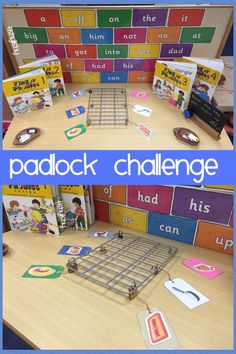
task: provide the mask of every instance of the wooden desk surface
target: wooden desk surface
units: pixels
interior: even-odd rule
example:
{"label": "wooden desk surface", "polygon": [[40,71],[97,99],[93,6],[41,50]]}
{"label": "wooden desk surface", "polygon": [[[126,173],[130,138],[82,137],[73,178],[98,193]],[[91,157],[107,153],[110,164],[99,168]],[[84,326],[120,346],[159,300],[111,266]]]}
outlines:
{"label": "wooden desk surface", "polygon": [[[222,132],[220,140],[216,141],[200,128],[193,122],[184,118],[183,114],[167,102],[160,99],[152,94],[151,89],[151,84],[67,84],[67,95],[64,97],[56,97],[54,101],[54,106],[46,110],[26,114],[21,117],[14,117],[10,127],[4,139],[3,144],[3,149],[50,150],[131,150],[194,150],[198,149],[205,150],[227,150],[234,149],[224,129]],[[68,93],[80,89],[98,88],[96,87],[119,87],[126,88],[129,106],[129,116],[131,123],[127,126],[114,127],[104,126],[99,127],[93,126],[88,127],[87,132],[78,137],[68,141],[64,133],[65,130],[81,123],[86,125],[87,113],[71,119],[67,118],[65,111],[76,106],[81,105],[87,108],[88,106],[89,95],[84,96],[73,100],[70,99]],[[16,147],[12,143],[17,133],[23,129],[33,126],[37,127],[42,130],[42,135],[34,140],[29,144]],[[194,131],[200,138],[200,143],[198,147],[193,147],[176,139],[173,133],[174,127],[185,127]],[[134,130],[134,123],[141,122],[156,131],[156,135],[151,140],[147,140]],[[132,112],[132,106],[136,104],[142,105],[153,109],[150,119]],[[142,100],[132,97],[130,93],[134,89],[149,92],[151,96],[146,100]]]}
{"label": "wooden desk surface", "polygon": [[[136,317],[139,312],[145,309],[144,305],[136,300],[131,300],[121,295],[117,294],[78,276],[65,271],[59,279],[29,279],[20,277],[31,264],[56,264],[65,265],[68,257],[56,254],[63,245],[81,245],[94,247],[107,240],[87,237],[87,232],[76,232],[70,230],[57,237],[17,232],[8,232],[3,235],[4,242],[10,246],[11,250],[9,254],[3,257],[3,316],[5,323],[36,348],[49,349],[147,349]],[[175,257],[166,267],[172,278],[178,277],[184,279],[209,298],[210,302],[191,310],[184,305],[167,290],[163,284],[168,279],[166,273],[161,272],[153,279],[139,292],[139,296],[147,301],[150,307],[158,307],[164,311],[183,349],[233,349],[233,277],[232,266],[233,260],[231,256],[145,234],[136,231],[135,234],[161,241],[179,247],[179,257]],[[193,256],[197,257],[225,270],[223,274],[213,280],[209,280],[181,265],[181,257],[185,258]],[[117,226],[98,222],[91,229],[117,231]]]}

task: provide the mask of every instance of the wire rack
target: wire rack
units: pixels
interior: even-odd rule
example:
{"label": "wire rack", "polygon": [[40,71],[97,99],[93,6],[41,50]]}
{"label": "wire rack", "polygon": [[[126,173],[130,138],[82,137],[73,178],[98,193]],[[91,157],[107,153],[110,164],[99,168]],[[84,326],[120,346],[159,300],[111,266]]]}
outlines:
{"label": "wire rack", "polygon": [[73,257],[68,260],[66,267],[70,273],[75,273],[92,281],[121,294],[126,295],[132,300],[140,289],[150,280],[163,269],[170,260],[174,257],[178,250],[176,247],[166,245],[156,241],[126,233],[119,232],[116,233],[115,237],[92,250],[86,255],[82,257]]}
{"label": "wire rack", "polygon": [[95,88],[90,91],[88,110],[87,119],[87,125],[127,125],[129,120],[128,115],[127,101],[126,90],[121,88]]}

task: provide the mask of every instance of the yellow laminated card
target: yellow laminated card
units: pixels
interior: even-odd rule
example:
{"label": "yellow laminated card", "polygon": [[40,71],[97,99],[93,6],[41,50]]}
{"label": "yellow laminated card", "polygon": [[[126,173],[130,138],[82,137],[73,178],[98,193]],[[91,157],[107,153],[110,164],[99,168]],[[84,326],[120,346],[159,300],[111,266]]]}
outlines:
{"label": "yellow laminated card", "polygon": [[158,44],[130,44],[129,53],[130,58],[153,58],[158,57],[159,53],[160,45]]}
{"label": "yellow laminated card", "polygon": [[100,81],[100,73],[98,72],[72,72],[72,81],[75,83],[99,83]]}
{"label": "yellow laminated card", "polygon": [[232,185],[205,185],[203,186],[207,188],[218,189],[233,191],[234,190],[234,186]]}
{"label": "yellow laminated card", "polygon": [[146,212],[141,211],[130,208],[120,206],[112,204],[110,206],[110,212],[111,218],[110,216],[111,223],[125,227],[133,229],[144,232],[146,232],[147,228],[147,216]]}
{"label": "yellow laminated card", "polygon": [[96,27],[96,12],[93,10],[61,10],[61,14],[63,25],[66,27]]}
{"label": "yellow laminated card", "polygon": [[[32,62],[36,59],[30,58],[26,58],[28,59],[23,59],[24,64],[27,64]],[[21,72],[22,72],[20,68],[19,66],[20,73]]]}

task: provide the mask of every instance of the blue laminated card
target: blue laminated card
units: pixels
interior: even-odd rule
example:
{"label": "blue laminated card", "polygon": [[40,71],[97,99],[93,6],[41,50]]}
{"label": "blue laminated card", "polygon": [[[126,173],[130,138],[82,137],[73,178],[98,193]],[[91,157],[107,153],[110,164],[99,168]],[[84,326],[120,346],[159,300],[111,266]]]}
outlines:
{"label": "blue laminated card", "polygon": [[78,246],[64,245],[60,250],[58,253],[59,254],[67,255],[72,256],[83,256],[89,253],[92,249],[91,247]]}
{"label": "blue laminated card", "polygon": [[82,106],[79,106],[72,108],[68,110],[66,110],[66,114],[68,118],[72,118],[74,117],[82,114],[85,113],[85,108]]}

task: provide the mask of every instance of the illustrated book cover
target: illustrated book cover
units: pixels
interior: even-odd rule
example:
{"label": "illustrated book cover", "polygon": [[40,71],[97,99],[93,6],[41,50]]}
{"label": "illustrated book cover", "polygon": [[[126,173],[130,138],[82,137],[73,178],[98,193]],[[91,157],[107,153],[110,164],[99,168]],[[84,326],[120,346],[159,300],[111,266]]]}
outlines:
{"label": "illustrated book cover", "polygon": [[153,93],[159,97],[166,100],[173,106],[182,111],[187,108],[191,93],[192,88],[196,74],[197,70],[197,65],[192,63],[180,63],[172,61],[167,61],[157,60],[155,67],[154,79],[152,89]]}
{"label": "illustrated book cover", "polygon": [[3,91],[5,95],[9,105],[14,115],[21,115],[29,112],[36,111],[51,107],[53,104],[50,92],[46,75],[42,67],[37,69],[28,71],[3,80]]}
{"label": "illustrated book cover", "polygon": [[42,185],[3,185],[3,202],[10,226],[13,231],[19,230],[17,231],[31,232],[43,234],[59,235],[66,227],[66,219],[64,209],[58,186]]}
{"label": "illustrated book cover", "polygon": [[66,217],[67,226],[79,230],[88,230],[88,214],[86,204],[86,199],[83,185],[60,185],[60,191],[61,195],[64,205]]}
{"label": "illustrated book cover", "polygon": [[224,61],[221,59],[213,59],[193,57],[182,57],[187,62],[195,63],[197,66],[197,71],[193,86],[193,92],[199,95],[200,97],[208,102],[210,102],[214,94],[216,87],[217,86],[224,69]]}
{"label": "illustrated book cover", "polygon": [[19,66],[19,68],[20,72],[24,72],[35,68],[39,68],[39,67],[43,68],[46,74],[50,91],[51,95],[54,96],[64,96],[66,93],[65,85],[63,77],[62,69],[60,61],[56,55],[50,55],[31,61],[23,65]]}

